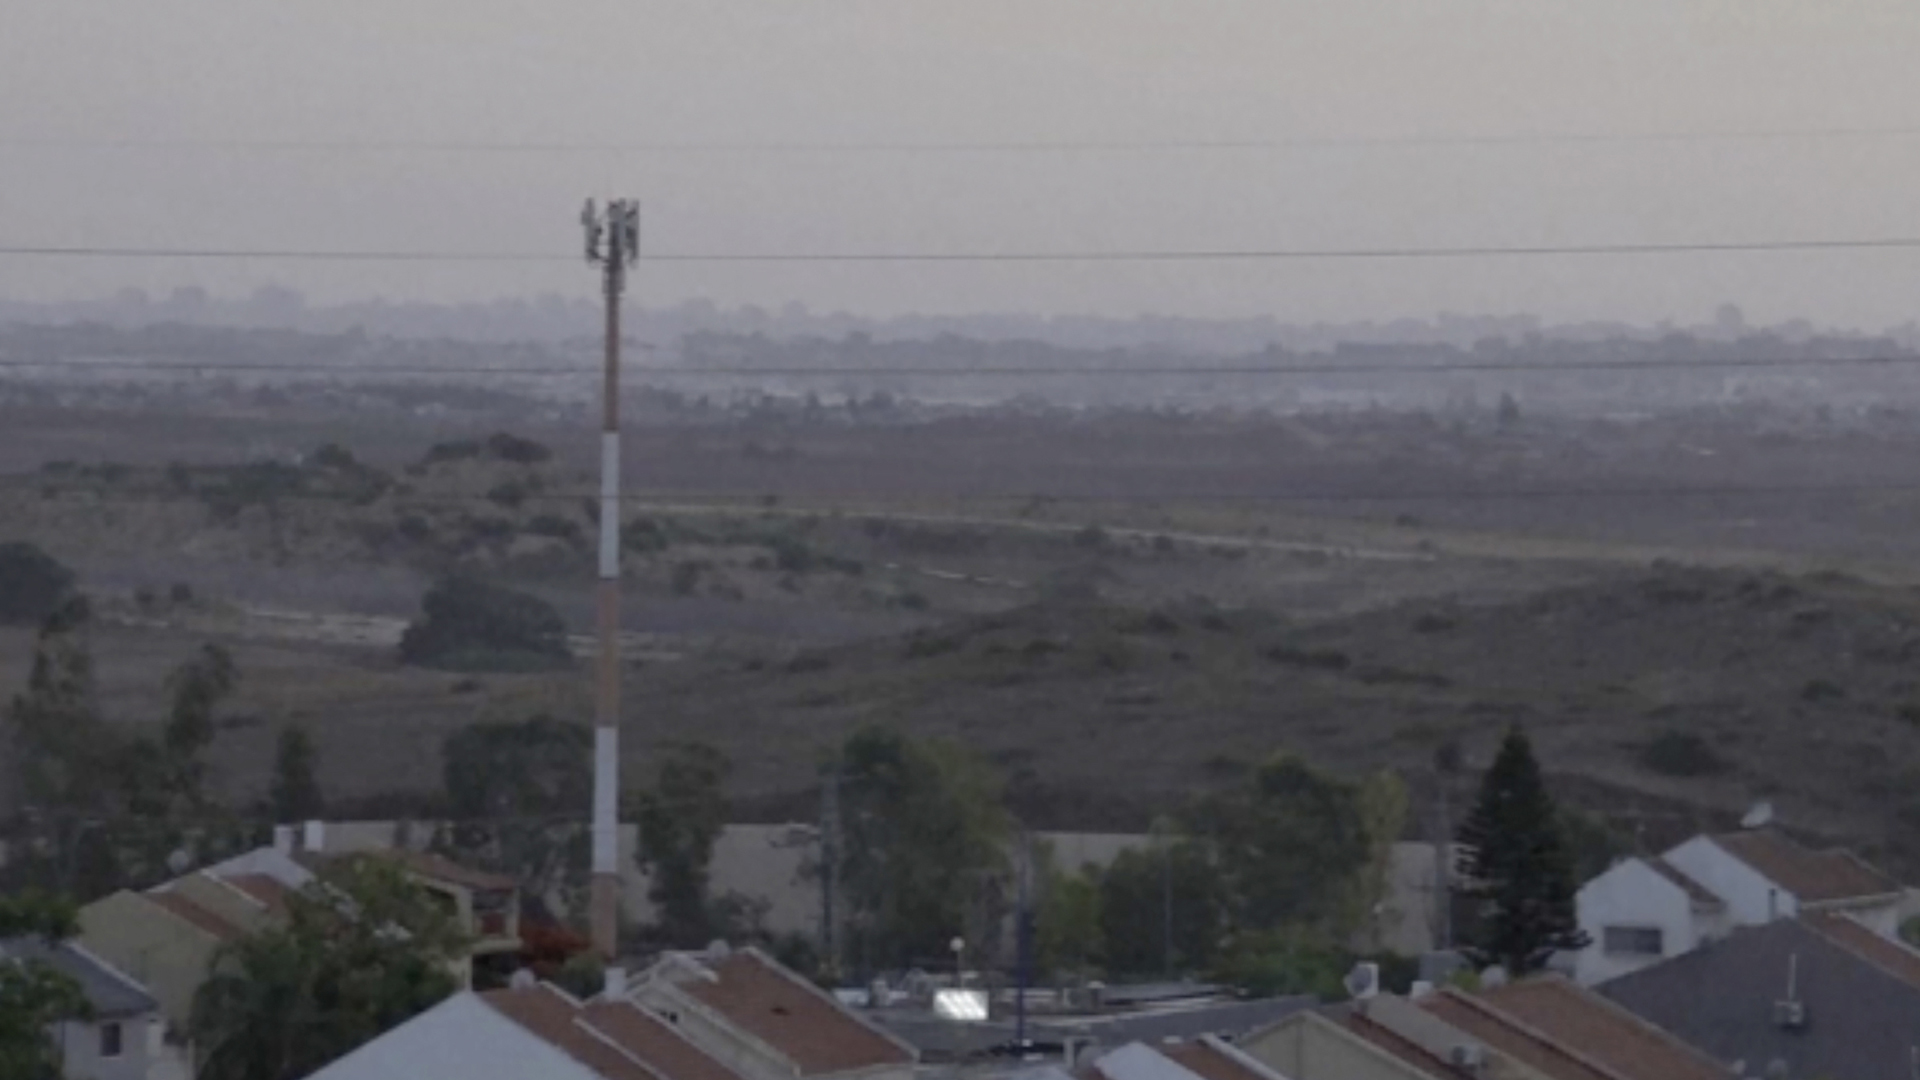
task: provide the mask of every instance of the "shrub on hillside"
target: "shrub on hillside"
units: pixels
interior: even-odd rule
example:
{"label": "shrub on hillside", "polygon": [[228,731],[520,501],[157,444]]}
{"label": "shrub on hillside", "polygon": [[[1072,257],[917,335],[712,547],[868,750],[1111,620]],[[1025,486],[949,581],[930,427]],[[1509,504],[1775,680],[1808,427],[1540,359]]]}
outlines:
{"label": "shrub on hillside", "polygon": [[403,663],[459,671],[506,670],[531,670],[562,665],[570,659],[563,622],[552,606],[534,596],[465,577],[449,577],[438,582],[422,597],[422,615],[409,625],[400,641],[399,656]]}
{"label": "shrub on hillside", "polygon": [[74,573],[38,546],[27,542],[0,542],[0,624],[38,624],[54,611],[71,590],[75,581]]}
{"label": "shrub on hillside", "polygon": [[1668,731],[1657,736],[1641,748],[1640,761],[1645,768],[1660,775],[1676,777],[1700,777],[1723,772],[1728,765],[1701,736],[1690,732]]}

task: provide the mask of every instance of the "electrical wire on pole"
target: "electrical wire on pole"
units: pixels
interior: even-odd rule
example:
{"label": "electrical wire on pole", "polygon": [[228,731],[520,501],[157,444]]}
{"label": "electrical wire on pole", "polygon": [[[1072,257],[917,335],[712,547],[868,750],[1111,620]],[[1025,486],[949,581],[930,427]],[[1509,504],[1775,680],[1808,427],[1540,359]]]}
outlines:
{"label": "electrical wire on pole", "polygon": [[597,597],[599,650],[595,721],[595,749],[592,803],[590,937],[593,950],[608,962],[616,959],[620,883],[618,865],[619,749],[621,660],[619,646],[621,594],[620,562],[621,460],[619,421],[620,307],[627,271],[636,263],[639,251],[639,203],[635,200],[610,200],[603,215],[589,198],[582,212],[586,259],[604,271],[605,345]]}

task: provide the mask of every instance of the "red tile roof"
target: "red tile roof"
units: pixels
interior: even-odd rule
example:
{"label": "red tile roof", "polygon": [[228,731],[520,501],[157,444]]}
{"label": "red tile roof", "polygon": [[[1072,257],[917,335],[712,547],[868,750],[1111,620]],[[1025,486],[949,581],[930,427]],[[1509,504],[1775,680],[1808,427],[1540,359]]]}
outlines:
{"label": "red tile roof", "polygon": [[1468,1080],[1470,1075],[1381,1024],[1355,1012],[1348,1012],[1344,1019],[1346,1029],[1354,1035],[1418,1071],[1438,1077],[1457,1077]]}
{"label": "red tile roof", "polygon": [[517,890],[520,884],[515,878],[470,868],[435,854],[403,849],[384,849],[374,853],[382,857],[392,859],[414,873],[424,877],[472,890],[487,891]]}
{"label": "red tile roof", "polygon": [[533,1034],[564,1052],[608,1080],[660,1080],[643,1065],[615,1046],[610,1039],[581,1021],[583,1009],[579,1003],[545,985],[484,993],[481,997],[486,1003]]}
{"label": "red tile roof", "polygon": [[1517,1024],[1484,1003],[1456,990],[1445,990],[1421,999],[1420,1005],[1442,1020],[1484,1044],[1491,1049],[1545,1074],[1552,1080],[1622,1080],[1544,1035]]}
{"label": "red tile roof", "polygon": [[588,1023],[646,1062],[669,1080],[740,1080],[738,1074],[705,1053],[667,1024],[638,1006],[627,1002],[597,1002],[585,1006]]}
{"label": "red tile roof", "polygon": [[1844,849],[1815,850],[1803,846],[1775,829],[1758,829],[1712,836],[1714,843],[1796,897],[1803,904],[1828,903],[1883,896],[1903,891],[1899,883]]}
{"label": "red tile roof", "polygon": [[697,978],[681,984],[678,989],[792,1060],[804,1077],[891,1065],[912,1065],[916,1057],[910,1049],[872,1028],[830,998],[751,949],[704,964],[716,978]]}
{"label": "red tile roof", "polygon": [[1630,1080],[1726,1080],[1727,1068],[1664,1031],[1611,1002],[1558,976],[1522,980],[1478,994],[1482,1002]]}
{"label": "red tile roof", "polygon": [[147,901],[196,928],[224,942],[237,940],[244,936],[244,930],[221,916],[193,902],[186,897],[174,892],[148,892],[141,894]]}
{"label": "red tile roof", "polygon": [[287,908],[287,899],[292,890],[275,878],[264,874],[241,874],[220,878],[224,883],[240,891],[272,913],[284,913]]}
{"label": "red tile roof", "polygon": [[1886,937],[1843,914],[1828,912],[1805,916],[1801,919],[1808,927],[1843,949],[1913,986],[1920,987],[1920,953],[1903,942]]}
{"label": "red tile roof", "polygon": [[1721,908],[1725,906],[1723,899],[1709,889],[1662,858],[1655,857],[1644,860],[1649,867],[1685,892],[1693,904],[1698,907]]}

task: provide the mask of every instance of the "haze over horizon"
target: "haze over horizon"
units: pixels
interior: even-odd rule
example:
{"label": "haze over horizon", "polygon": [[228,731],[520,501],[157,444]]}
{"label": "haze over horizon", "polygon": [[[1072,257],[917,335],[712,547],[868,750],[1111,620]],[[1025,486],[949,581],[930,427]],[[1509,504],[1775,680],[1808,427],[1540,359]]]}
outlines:
{"label": "haze over horizon", "polygon": [[[1821,10],[1779,0],[1551,8],[1509,0],[1211,3],[1196,11],[1136,0],[976,0],[964,6],[849,0],[800,8],[762,0],[698,7],[578,2],[558,13],[503,3],[265,7],[224,0],[164,5],[21,5],[0,41],[0,246],[552,252],[555,263],[366,264],[0,257],[0,297],[48,301],[187,286],[235,295],[277,281],[324,303],[375,298],[451,302],[553,293],[590,299],[597,282],[572,256],[582,196],[636,195],[646,203],[647,250],[662,253],[927,252],[1422,248],[1920,237],[1911,181],[1920,177],[1919,8],[1886,0]],[[1333,321],[1532,311],[1549,320],[1693,321],[1728,300],[1759,324],[1797,317],[1870,329],[1907,322],[1920,249],[1639,256],[1139,264],[653,264],[640,270],[634,298],[650,306],[691,299],[865,314],[1011,312]]]}

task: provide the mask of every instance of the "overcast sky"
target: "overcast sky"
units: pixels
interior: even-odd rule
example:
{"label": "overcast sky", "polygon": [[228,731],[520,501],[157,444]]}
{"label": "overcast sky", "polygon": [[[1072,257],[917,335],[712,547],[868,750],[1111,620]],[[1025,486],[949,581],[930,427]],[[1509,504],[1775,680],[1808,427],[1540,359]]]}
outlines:
{"label": "overcast sky", "polygon": [[[575,251],[583,195],[640,195],[650,250],[679,253],[1401,247],[1920,237],[1920,4],[1909,1],[1814,3],[1804,0],[788,0],[6,0],[0,15],[0,245]],[[1698,320],[1723,299],[1762,319],[1797,315],[1878,327],[1915,316],[1920,251],[1641,258],[1125,266],[651,265],[638,278],[644,300],[789,303],[866,312],[1012,310],[1340,319],[1456,311]],[[564,264],[366,266],[0,259],[0,293],[28,300],[197,284],[227,294],[276,281],[324,298],[448,299],[594,290],[588,270]],[[458,152],[419,144],[887,144],[1155,142],[1252,139],[1294,144],[1259,150],[795,151],[684,148],[643,152]],[[1861,131],[1883,134],[1643,140],[1612,136]],[[407,144],[413,148],[266,148],[270,142]]]}

